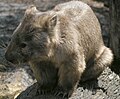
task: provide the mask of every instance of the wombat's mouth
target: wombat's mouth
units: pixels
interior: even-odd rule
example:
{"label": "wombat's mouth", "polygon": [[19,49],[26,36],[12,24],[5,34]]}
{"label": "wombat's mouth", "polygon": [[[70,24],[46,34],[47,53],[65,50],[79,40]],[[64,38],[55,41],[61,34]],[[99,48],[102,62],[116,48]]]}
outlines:
{"label": "wombat's mouth", "polygon": [[9,63],[16,65],[24,63],[27,63],[28,61],[28,59],[27,58],[23,58],[17,59],[18,58],[14,59],[12,58],[8,60],[6,59]]}
{"label": "wombat's mouth", "polygon": [[8,63],[15,65],[19,64],[20,62],[14,59],[10,59],[12,60],[8,60],[7,59]]}

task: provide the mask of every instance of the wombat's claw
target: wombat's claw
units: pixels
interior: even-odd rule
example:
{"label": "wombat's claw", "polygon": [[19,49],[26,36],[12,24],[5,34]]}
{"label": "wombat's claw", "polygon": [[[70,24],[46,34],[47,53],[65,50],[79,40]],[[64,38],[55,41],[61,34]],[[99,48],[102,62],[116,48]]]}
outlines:
{"label": "wombat's claw", "polygon": [[39,95],[40,94],[43,94],[44,93],[43,90],[38,90]]}
{"label": "wombat's claw", "polygon": [[45,94],[45,90],[41,90],[41,94],[45,95],[43,94]]}
{"label": "wombat's claw", "polygon": [[58,96],[59,96],[63,98],[63,99],[67,97],[68,97],[68,93],[61,91],[58,92],[58,91],[53,95]]}
{"label": "wombat's claw", "polygon": [[39,90],[38,93],[42,95],[44,95],[48,93],[48,91],[46,90]]}
{"label": "wombat's claw", "polygon": [[58,96],[59,96],[63,94],[63,92],[59,91],[61,92],[57,92],[53,95]]}
{"label": "wombat's claw", "polygon": [[62,98],[68,98],[68,93],[65,92],[65,94],[64,92]]}

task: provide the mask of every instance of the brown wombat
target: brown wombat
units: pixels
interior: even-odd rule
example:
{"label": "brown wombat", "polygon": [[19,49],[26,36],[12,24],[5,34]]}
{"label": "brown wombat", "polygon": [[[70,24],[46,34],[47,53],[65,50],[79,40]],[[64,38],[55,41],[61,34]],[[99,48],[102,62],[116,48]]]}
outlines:
{"label": "brown wombat", "polygon": [[91,79],[96,78],[101,74],[105,67],[109,66],[111,63],[113,59],[113,55],[110,49],[106,47],[105,46],[102,38],[100,25],[95,15],[91,9],[88,5],[79,1],[72,1],[70,2],[69,2],[57,5],[53,10],[45,12],[41,12],[37,10],[35,6],[32,6],[27,9],[25,13],[24,17],[22,21],[13,34],[12,39],[7,49],[5,56],[7,60],[13,63],[15,63],[28,62],[33,71],[36,78],[39,83],[42,90],[50,90],[54,88],[58,88],[62,93],[63,91],[63,96],[71,96],[79,81],[85,81]]}

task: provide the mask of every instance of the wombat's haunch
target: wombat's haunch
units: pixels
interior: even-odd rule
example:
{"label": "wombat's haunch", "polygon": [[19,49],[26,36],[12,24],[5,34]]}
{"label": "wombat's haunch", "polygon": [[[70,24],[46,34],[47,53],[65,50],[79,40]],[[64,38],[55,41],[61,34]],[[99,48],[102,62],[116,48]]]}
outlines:
{"label": "wombat's haunch", "polygon": [[[69,2],[57,5],[53,10],[45,12],[41,12],[37,10],[35,6],[33,6],[29,7],[26,11],[23,19],[13,34],[12,39],[7,49],[5,56],[7,60],[13,63],[25,62],[29,63],[40,86],[42,90],[44,90],[59,89],[63,94],[64,92],[63,97],[65,96],[69,97],[71,96],[79,81],[85,81],[91,79],[96,78],[101,74],[105,67],[109,66],[111,63],[113,59],[113,55],[110,49],[106,47],[105,46],[102,38],[100,25],[95,15],[91,9],[88,5],[82,2],[78,1],[72,1],[70,2]],[[58,96],[61,93],[57,93]]]}

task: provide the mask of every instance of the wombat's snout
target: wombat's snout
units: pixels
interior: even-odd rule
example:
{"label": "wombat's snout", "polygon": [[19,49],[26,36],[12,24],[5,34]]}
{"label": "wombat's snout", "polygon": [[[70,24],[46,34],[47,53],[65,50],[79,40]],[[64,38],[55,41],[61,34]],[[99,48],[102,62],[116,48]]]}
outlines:
{"label": "wombat's snout", "polygon": [[14,64],[16,64],[16,61],[13,55],[12,54],[8,54],[6,51],[5,56],[6,60]]}

